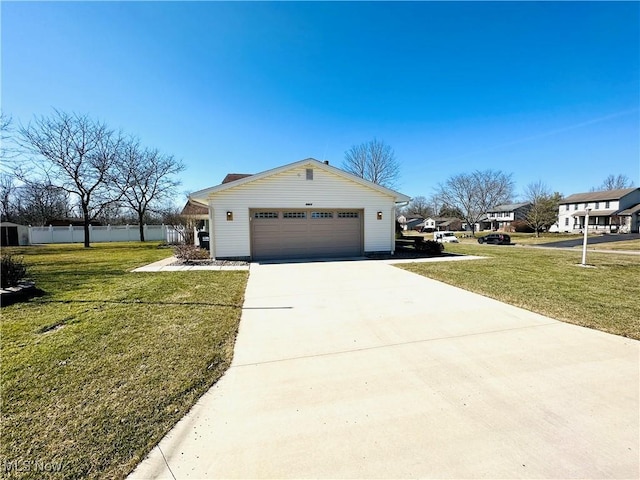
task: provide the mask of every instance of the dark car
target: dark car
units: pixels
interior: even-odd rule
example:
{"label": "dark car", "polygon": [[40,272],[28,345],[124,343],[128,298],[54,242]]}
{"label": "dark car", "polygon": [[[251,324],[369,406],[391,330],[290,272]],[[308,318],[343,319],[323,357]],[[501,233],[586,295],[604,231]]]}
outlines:
{"label": "dark car", "polygon": [[478,239],[478,243],[482,244],[485,243],[496,244],[509,245],[511,242],[510,235],[505,234],[492,233],[479,238]]}

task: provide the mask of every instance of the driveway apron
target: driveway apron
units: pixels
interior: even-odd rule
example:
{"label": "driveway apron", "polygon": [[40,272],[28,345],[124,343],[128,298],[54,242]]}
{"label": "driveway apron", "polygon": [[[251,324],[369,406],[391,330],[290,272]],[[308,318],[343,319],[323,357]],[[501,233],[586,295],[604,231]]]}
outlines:
{"label": "driveway apron", "polygon": [[228,372],[190,411],[135,470],[132,478],[639,478],[639,341],[563,323],[375,261],[252,264],[233,363]]}

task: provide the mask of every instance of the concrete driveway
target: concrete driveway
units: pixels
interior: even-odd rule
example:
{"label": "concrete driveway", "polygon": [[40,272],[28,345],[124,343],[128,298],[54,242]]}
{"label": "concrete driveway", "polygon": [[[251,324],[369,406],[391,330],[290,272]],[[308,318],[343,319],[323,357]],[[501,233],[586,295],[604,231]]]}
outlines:
{"label": "concrete driveway", "polygon": [[217,385],[213,387],[137,468],[132,478],[639,478],[639,342],[563,323],[413,274],[378,261],[252,265],[233,365]]}

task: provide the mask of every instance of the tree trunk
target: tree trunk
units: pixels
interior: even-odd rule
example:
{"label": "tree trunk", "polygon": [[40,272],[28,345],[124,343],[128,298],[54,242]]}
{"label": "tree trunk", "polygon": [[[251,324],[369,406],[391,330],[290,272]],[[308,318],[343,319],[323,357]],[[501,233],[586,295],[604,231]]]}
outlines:
{"label": "tree trunk", "polygon": [[143,220],[146,208],[142,210],[137,210],[139,230],[139,241],[141,242],[145,242]]}
{"label": "tree trunk", "polygon": [[82,205],[82,207],[84,218],[84,222],[83,226],[84,232],[84,248],[89,248],[90,246],[90,220],[87,205]]}

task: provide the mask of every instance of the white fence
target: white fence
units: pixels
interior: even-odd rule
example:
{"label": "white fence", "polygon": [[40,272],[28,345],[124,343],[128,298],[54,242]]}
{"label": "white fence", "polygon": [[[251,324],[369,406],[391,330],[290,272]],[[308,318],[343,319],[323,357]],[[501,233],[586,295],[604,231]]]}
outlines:
{"label": "white fence", "polygon": [[[34,244],[57,243],[84,243],[84,226],[63,226],[29,227],[29,243]],[[139,241],[139,225],[122,225],[114,226],[109,225],[105,226],[90,226],[90,242],[114,242]],[[177,234],[173,228],[163,225],[143,225],[145,240],[152,241],[166,241],[169,243],[175,243]]]}

